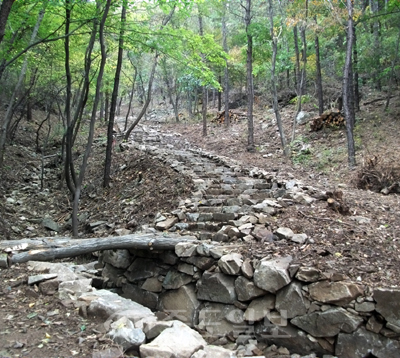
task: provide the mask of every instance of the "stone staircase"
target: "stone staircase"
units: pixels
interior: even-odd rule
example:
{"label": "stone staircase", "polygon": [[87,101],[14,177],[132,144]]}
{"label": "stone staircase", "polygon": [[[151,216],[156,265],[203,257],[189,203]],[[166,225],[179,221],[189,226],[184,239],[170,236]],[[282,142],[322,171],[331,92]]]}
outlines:
{"label": "stone staircase", "polygon": [[298,181],[294,180],[279,178],[276,173],[255,168],[251,169],[245,168],[232,159],[212,154],[199,149],[193,149],[178,133],[164,133],[157,124],[138,125],[132,133],[132,144],[126,144],[156,157],[178,172],[191,177],[195,186],[191,197],[181,200],[176,210],[171,213],[159,213],[155,222],[155,229],[162,231],[178,232],[182,235],[193,235],[202,240],[210,240],[220,242],[249,242],[253,241],[270,242],[279,238],[266,227],[270,218],[280,212],[285,207],[294,203],[309,204],[316,199],[307,194],[312,191],[316,192],[314,188],[307,188],[306,194]]}

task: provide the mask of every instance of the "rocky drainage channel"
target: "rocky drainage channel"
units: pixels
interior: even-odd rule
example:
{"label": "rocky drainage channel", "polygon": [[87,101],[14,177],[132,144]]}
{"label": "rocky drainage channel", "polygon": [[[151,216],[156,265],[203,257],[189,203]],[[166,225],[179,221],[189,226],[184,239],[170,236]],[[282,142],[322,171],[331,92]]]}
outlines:
{"label": "rocky drainage channel", "polygon": [[[157,235],[175,236],[178,243],[173,251],[108,250],[102,253],[96,266],[102,277],[68,280],[62,280],[58,290],[60,298],[73,299],[84,315],[100,317],[104,320],[104,331],[126,350],[135,352],[142,357],[294,357],[300,356],[291,352],[316,357],[400,357],[400,290],[391,288],[366,289],[361,284],[348,281],[339,273],[325,272],[293,262],[291,256],[254,258],[245,253],[251,241],[291,240],[295,245],[304,245],[309,239],[303,234],[296,235],[288,228],[281,228],[271,233],[266,226],[268,219],[288,203],[307,205],[313,202],[319,193],[316,189],[300,187],[294,180],[283,180],[261,169],[245,170],[233,161],[199,151],[178,150],[168,143],[171,136],[149,128],[141,133],[142,143],[127,144],[157,157],[179,172],[192,177],[196,187],[192,197],[182,201],[173,213],[158,213],[153,227],[146,230]],[[193,235],[194,242],[179,243],[180,234]],[[90,282],[99,290],[92,289]]]}

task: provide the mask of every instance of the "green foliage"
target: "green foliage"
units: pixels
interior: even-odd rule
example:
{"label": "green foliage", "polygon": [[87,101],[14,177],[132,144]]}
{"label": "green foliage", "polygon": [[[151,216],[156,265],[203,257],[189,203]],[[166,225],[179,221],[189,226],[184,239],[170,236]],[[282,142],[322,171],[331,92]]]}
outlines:
{"label": "green foliage", "polygon": [[[301,96],[301,102],[302,104],[309,103],[313,101],[314,101],[314,97],[308,94]],[[298,95],[291,100],[288,102],[292,104],[297,104],[298,102]]]}
{"label": "green foliage", "polygon": [[290,143],[290,147],[292,155],[291,157],[294,164],[305,165],[309,164],[310,161],[312,157],[312,151],[308,138],[304,137],[305,136],[301,136],[296,139]]}

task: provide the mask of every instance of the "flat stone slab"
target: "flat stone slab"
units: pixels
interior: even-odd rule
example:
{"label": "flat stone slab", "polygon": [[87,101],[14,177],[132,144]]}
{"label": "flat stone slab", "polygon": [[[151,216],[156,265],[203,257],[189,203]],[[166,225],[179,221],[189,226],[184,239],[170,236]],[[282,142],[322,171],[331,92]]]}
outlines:
{"label": "flat stone slab", "polygon": [[94,292],[84,293],[78,299],[85,302],[89,305],[87,312],[90,315],[107,319],[120,313],[129,311],[130,313],[128,318],[134,322],[147,317],[155,317],[154,313],[149,309],[137,303],[106,290],[99,290]]}

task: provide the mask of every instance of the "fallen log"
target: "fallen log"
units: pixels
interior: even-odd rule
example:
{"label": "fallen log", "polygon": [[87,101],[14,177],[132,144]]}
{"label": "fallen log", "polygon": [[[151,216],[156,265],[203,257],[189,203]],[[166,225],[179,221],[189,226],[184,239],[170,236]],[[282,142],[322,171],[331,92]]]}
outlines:
{"label": "fallen log", "polygon": [[[15,263],[21,263],[29,261],[49,261],[57,259],[73,257],[97,251],[113,249],[133,249],[156,250],[173,250],[178,243],[183,242],[188,242],[198,240],[192,236],[169,236],[150,234],[138,235],[132,234],[123,236],[102,238],[83,239],[61,238],[51,241],[47,238],[30,240],[28,239],[18,240],[14,240],[11,245],[6,245],[12,243],[9,241],[5,242],[1,242],[1,250],[8,253],[7,262],[1,260],[3,267],[9,267]],[[20,253],[17,251],[25,251]]]}
{"label": "fallen log", "polygon": [[[367,105],[375,103],[380,101],[387,100],[388,97],[384,97],[376,99],[375,99],[368,102],[364,102],[363,105]],[[392,99],[391,98],[395,97],[395,95],[392,95],[388,98]]]}

